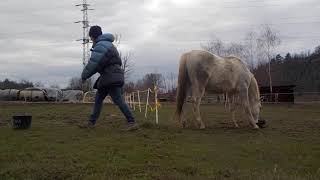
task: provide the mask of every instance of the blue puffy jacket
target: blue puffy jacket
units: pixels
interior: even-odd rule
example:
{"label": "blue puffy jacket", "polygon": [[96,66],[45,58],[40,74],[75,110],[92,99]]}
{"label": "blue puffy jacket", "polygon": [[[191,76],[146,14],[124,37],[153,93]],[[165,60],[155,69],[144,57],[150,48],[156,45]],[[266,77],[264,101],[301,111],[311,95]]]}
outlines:
{"label": "blue puffy jacket", "polygon": [[93,45],[90,59],[88,63],[85,67],[82,73],[82,79],[85,80],[89,78],[94,74],[98,72],[101,75],[95,83],[94,86],[95,89],[103,89],[108,88],[112,86],[123,86],[124,82],[124,73],[121,67],[122,63],[118,52],[116,48],[112,43],[114,40],[114,36],[111,34],[103,34],[97,38],[96,43]]}
{"label": "blue puffy jacket", "polygon": [[90,59],[84,69],[81,76],[83,80],[85,80],[89,78],[93,75],[98,72],[98,69],[97,68],[99,63],[104,57],[106,55],[112,51],[113,47],[112,41],[113,42],[115,38],[114,37],[112,34],[106,33],[108,34],[103,34],[98,37],[95,45],[93,45]]}

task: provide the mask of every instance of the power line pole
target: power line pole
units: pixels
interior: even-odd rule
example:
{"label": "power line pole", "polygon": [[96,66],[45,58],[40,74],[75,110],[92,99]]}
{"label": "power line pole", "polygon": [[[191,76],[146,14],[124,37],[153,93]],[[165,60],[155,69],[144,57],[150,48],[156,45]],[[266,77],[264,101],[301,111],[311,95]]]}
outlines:
{"label": "power line pole", "polygon": [[74,23],[82,23],[83,27],[83,38],[76,41],[82,41],[83,49],[83,69],[88,61],[90,54],[90,48],[89,29],[90,25],[89,27],[88,12],[88,10],[92,10],[94,9],[89,9],[90,4],[87,3],[87,0],[83,0],[83,2],[84,3],[75,5],[75,6],[80,7],[82,7],[81,11],[83,12],[83,17],[82,21],[78,21]]}

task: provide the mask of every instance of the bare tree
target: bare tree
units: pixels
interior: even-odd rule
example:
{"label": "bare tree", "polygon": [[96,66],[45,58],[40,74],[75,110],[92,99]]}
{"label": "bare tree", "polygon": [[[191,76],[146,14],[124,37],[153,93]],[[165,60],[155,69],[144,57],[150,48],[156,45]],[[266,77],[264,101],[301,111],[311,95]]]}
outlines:
{"label": "bare tree", "polygon": [[275,49],[281,42],[279,37],[277,33],[273,31],[269,25],[263,25],[261,31],[260,37],[258,39],[258,43],[259,49],[261,49],[267,60],[268,66],[269,85],[270,89],[270,93],[272,94],[272,86],[271,67],[271,60],[275,55]]}
{"label": "bare tree", "polygon": [[163,74],[155,73],[149,73],[145,75],[142,81],[143,85],[145,89],[148,88],[153,88],[155,86],[162,88],[163,88],[164,84],[164,79],[162,75]]}
{"label": "bare tree", "polygon": [[206,50],[207,51],[220,56],[224,56],[226,55],[225,50],[225,46],[224,44],[220,39],[216,38],[211,40],[206,44],[208,45],[201,45],[202,49]]}
{"label": "bare tree", "polygon": [[[133,53],[129,51],[130,52],[123,52],[119,50],[119,54],[122,61],[122,67],[124,71],[125,77],[125,79],[128,79],[132,73],[133,71],[133,64],[132,59]],[[115,38],[114,45],[117,47],[119,47],[121,43],[121,34],[115,34]]]}
{"label": "bare tree", "polygon": [[114,42],[113,42],[116,47],[118,47],[120,45],[121,41],[121,34],[115,34],[114,36],[115,38]]}
{"label": "bare tree", "polygon": [[245,46],[239,43],[232,43],[228,45],[227,45],[225,50],[225,54],[228,55],[233,55],[237,56],[242,59],[245,59],[245,53],[246,49]]}
{"label": "bare tree", "polygon": [[129,82],[125,84],[124,87],[124,91],[130,93],[134,91],[136,87],[136,86],[134,82]]}
{"label": "bare tree", "polygon": [[222,57],[232,55],[239,56],[237,57],[244,58],[245,56],[245,49],[246,49],[245,45],[244,45],[240,43],[235,43],[235,42],[227,44],[228,43],[223,43],[220,39],[216,38],[216,39],[211,40],[206,44],[208,45],[201,45],[202,49],[203,49],[217,55]]}
{"label": "bare tree", "polygon": [[6,79],[2,81],[0,81],[0,89],[22,89],[32,87],[34,87],[33,83],[30,81],[26,80],[22,80],[19,82],[14,81],[12,80]]}
{"label": "bare tree", "polygon": [[139,90],[144,90],[148,88],[146,87],[145,87],[143,79],[141,79],[137,80],[137,82],[135,84],[135,88]]}
{"label": "bare tree", "polygon": [[316,47],[315,48],[314,53],[312,54],[319,55],[320,55],[320,45]]}
{"label": "bare tree", "polygon": [[76,77],[72,77],[74,78],[71,78],[69,82],[68,89],[77,90],[81,90],[86,92],[88,91],[92,91],[93,83],[91,82],[93,82],[91,78],[86,80],[84,83],[83,83],[81,78]]}
{"label": "bare tree", "polygon": [[35,83],[34,86],[37,87],[44,87],[44,84],[41,82],[39,81]]}
{"label": "bare tree", "polygon": [[133,53],[132,52],[128,52],[123,55],[122,51],[121,53],[120,51],[120,55],[122,62],[122,66],[124,73],[125,79],[128,79],[132,73],[133,71],[133,66],[134,68],[132,61],[132,57]]}
{"label": "bare tree", "polygon": [[53,88],[60,89],[60,86],[57,84],[53,84],[49,86],[51,87],[49,88]]}
{"label": "bare tree", "polygon": [[165,87],[168,93],[172,93],[175,92],[177,84],[177,75],[171,72],[172,73],[167,74],[164,80],[164,82],[166,85],[166,87]]}
{"label": "bare tree", "polygon": [[71,78],[69,82],[68,89],[76,90],[80,90],[81,88],[81,80],[80,82],[81,79],[77,77],[72,77],[74,78]]}
{"label": "bare tree", "polygon": [[245,54],[247,61],[248,64],[251,71],[253,71],[256,65],[257,63],[258,65],[257,50],[257,36],[255,32],[248,32],[245,38],[245,44],[246,48]]}
{"label": "bare tree", "polygon": [[212,53],[222,57],[229,56],[235,56],[241,58],[245,62],[250,65],[250,61],[248,61],[248,50],[246,45],[244,44],[234,42],[230,43],[224,43],[219,39],[213,39],[208,42],[207,45],[201,45],[202,48]]}

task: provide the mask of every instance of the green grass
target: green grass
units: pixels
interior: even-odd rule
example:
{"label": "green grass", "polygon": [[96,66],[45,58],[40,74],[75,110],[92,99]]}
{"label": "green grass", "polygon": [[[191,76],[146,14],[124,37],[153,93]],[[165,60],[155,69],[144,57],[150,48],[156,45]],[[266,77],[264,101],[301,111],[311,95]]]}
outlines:
{"label": "green grass", "polygon": [[[289,179],[297,180],[304,179],[320,179],[320,105],[265,105],[262,112],[262,117],[267,120],[268,127],[257,131],[251,129],[243,114],[239,112],[240,129],[233,128],[229,115],[224,109],[222,105],[202,105],[202,116],[208,128],[204,130],[198,130],[192,121],[192,114],[188,113],[188,128],[182,129],[172,119],[174,105],[161,105],[159,125],[154,125],[154,115],[144,120],[144,113],[134,112],[142,127],[138,132],[123,132],[119,130],[125,125],[125,120],[118,109],[112,105],[105,105],[102,115],[94,129],[79,129],[76,124],[87,119],[91,109],[91,104],[0,104],[0,179],[142,179],[237,179],[241,180],[254,179],[268,180]],[[8,124],[13,114],[29,113],[33,116],[32,129],[24,130],[13,130]]]}

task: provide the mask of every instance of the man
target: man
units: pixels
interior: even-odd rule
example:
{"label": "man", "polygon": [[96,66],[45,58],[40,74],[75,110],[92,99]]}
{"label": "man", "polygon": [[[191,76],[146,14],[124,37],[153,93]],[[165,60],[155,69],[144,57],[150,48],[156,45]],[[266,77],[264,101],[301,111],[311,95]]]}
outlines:
{"label": "man", "polygon": [[97,26],[92,26],[89,31],[89,36],[93,42],[92,51],[90,59],[84,69],[81,76],[83,82],[89,78],[93,75],[98,72],[100,76],[95,83],[93,87],[97,89],[93,111],[90,117],[89,121],[78,126],[82,128],[87,128],[94,127],[96,122],[99,117],[102,107],[103,101],[107,95],[110,95],[113,101],[119,108],[126,118],[128,123],[125,130],[135,130],[139,128],[127,104],[123,99],[122,94],[122,87],[124,84],[124,73],[121,67],[122,63],[118,52],[116,48],[112,43],[114,40],[114,36],[108,33],[102,34],[101,27]]}

